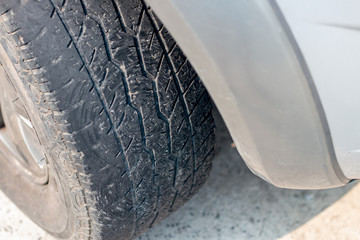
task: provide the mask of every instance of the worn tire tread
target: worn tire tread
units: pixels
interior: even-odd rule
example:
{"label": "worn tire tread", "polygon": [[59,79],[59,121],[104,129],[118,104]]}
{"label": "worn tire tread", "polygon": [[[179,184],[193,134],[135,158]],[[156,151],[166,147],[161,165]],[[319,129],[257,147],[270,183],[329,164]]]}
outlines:
{"label": "worn tire tread", "polygon": [[195,71],[167,30],[147,5],[143,1],[111,0],[54,0],[20,1],[6,0],[0,4],[1,30],[6,41],[16,46],[14,50],[14,63],[46,124],[53,143],[49,150],[58,157],[58,163],[69,170],[64,178],[72,178],[69,184],[74,195],[71,199],[80,199],[84,202],[77,207],[78,226],[72,238],[117,239],[131,239],[155,224],[184,203],[202,186],[209,173],[214,152],[214,123],[210,98]]}

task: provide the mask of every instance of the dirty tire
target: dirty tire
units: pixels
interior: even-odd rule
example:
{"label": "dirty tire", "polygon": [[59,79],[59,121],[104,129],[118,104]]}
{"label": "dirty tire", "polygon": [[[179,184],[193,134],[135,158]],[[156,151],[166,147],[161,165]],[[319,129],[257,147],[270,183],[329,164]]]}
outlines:
{"label": "dirty tire", "polygon": [[[72,239],[132,239],[151,227],[183,204],[198,191],[208,176],[214,151],[214,124],[210,97],[192,67],[166,29],[150,9],[140,0],[40,0],[34,1],[2,0],[0,4],[1,43],[18,74],[21,83],[14,84],[18,90],[31,99],[31,103],[27,103],[30,119],[34,120],[36,115],[42,120],[35,129],[45,150],[47,160],[57,174],[64,193],[69,200],[70,217],[73,222],[62,232],[54,234],[59,238]],[[24,96],[20,101],[27,101]]]}

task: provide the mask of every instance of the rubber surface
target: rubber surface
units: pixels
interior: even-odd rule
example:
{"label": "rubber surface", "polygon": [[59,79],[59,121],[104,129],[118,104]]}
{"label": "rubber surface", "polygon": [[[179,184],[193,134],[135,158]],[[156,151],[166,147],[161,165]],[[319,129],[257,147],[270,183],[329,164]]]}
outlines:
{"label": "rubber surface", "polygon": [[41,139],[48,152],[48,161],[53,163],[71,199],[75,223],[71,234],[57,237],[76,239],[131,239],[153,225],[178,208],[200,188],[208,176],[214,151],[214,125],[210,97],[189,63],[167,31],[149,8],[140,1],[131,0],[121,1],[94,0],[80,1],[71,0],[59,1],[52,0],[26,1],[4,0],[0,4],[2,44],[12,60],[33,102],[35,113],[39,114],[44,123],[44,129],[52,141]]}

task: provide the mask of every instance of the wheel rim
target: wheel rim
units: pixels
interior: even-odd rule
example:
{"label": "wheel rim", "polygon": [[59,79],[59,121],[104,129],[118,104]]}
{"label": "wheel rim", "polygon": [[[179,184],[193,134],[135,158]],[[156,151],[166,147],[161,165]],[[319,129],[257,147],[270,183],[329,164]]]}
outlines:
{"label": "wheel rim", "polygon": [[18,94],[13,85],[13,79],[19,76],[11,76],[5,69],[2,64],[3,59],[0,59],[0,147],[0,187],[9,198],[37,224],[49,232],[56,236],[65,237],[69,234],[69,225],[71,224],[69,217],[69,199],[65,198],[64,190],[61,186],[58,175],[45,156],[44,151],[26,109],[20,99]]}
{"label": "wheel rim", "polygon": [[17,158],[14,158],[17,167],[21,168],[24,175],[31,181],[38,184],[46,184],[48,181],[48,165],[40,143],[30,119],[17,94],[14,88],[5,76],[0,78],[0,101],[1,117],[3,120],[0,137],[1,144],[0,148],[6,148],[7,153],[9,150]]}

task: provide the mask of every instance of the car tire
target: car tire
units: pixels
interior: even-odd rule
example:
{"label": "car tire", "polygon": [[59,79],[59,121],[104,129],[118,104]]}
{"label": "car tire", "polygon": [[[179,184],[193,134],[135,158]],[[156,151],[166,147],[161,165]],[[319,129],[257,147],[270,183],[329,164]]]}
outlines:
{"label": "car tire", "polygon": [[[0,82],[1,110],[5,125],[0,132],[0,187],[33,221],[55,236],[62,239],[132,239],[140,234],[180,207],[196,193],[208,177],[214,152],[214,126],[211,99],[192,66],[161,22],[144,2],[135,0],[49,0],[27,1],[3,0],[0,4],[0,57],[2,76]],[[21,128],[28,128],[30,137],[26,135],[21,143],[10,141],[11,149],[2,142],[7,141]],[[34,181],[33,167],[43,177]],[[37,154],[33,153],[33,145],[37,146]]]}

